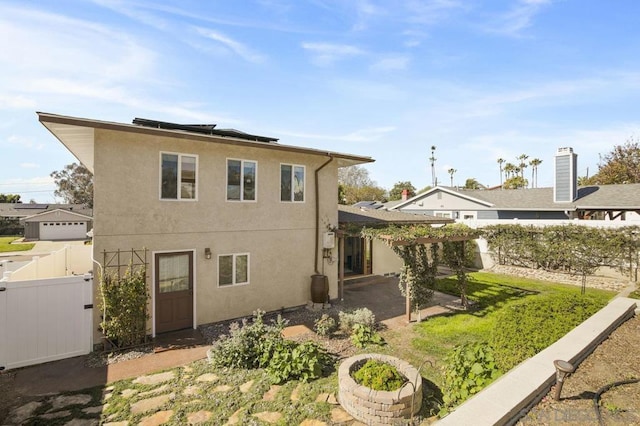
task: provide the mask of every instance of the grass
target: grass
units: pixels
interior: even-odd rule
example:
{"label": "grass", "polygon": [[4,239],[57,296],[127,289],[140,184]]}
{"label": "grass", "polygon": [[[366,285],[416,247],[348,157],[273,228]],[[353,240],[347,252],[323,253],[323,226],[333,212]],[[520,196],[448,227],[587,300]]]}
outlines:
{"label": "grass", "polygon": [[30,250],[34,247],[35,243],[15,244],[10,243],[20,238],[16,236],[10,236],[8,237],[4,236],[0,238],[0,253],[7,252],[22,251],[26,251]]}
{"label": "grass", "polygon": [[[444,357],[457,345],[472,342],[486,342],[495,323],[496,312],[523,298],[534,297],[539,294],[553,293],[558,294],[579,293],[581,288],[571,285],[557,284],[529,279],[481,272],[470,274],[467,294],[469,299],[476,303],[476,308],[468,312],[462,312],[451,315],[435,317],[416,325],[413,329],[412,347],[418,352],[423,359],[429,359],[437,365],[442,366]],[[446,293],[457,294],[456,280],[452,278],[447,278],[438,281],[439,290]],[[595,289],[587,289],[588,293],[600,299],[605,303],[614,296],[615,292]],[[436,385],[441,385],[441,371],[436,367],[427,371],[429,379],[433,380]]]}

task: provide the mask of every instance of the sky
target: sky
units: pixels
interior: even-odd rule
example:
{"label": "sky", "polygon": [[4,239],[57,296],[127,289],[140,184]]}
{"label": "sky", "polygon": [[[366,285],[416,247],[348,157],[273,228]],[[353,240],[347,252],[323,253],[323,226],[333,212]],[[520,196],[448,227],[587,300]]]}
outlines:
{"label": "sky", "polygon": [[[543,161],[538,168],[538,187],[553,186],[553,158],[559,147],[572,147],[578,155],[578,175],[595,174],[600,157],[640,132],[639,102],[640,96],[640,3],[636,0],[213,0],[150,1],[100,0],[0,1],[0,193],[19,193],[24,202],[56,203],[51,173],[77,160],[37,120],[36,111],[130,124],[135,117],[187,124],[205,123],[281,139],[279,143],[374,157],[376,162],[365,166],[371,179],[388,190],[399,181],[410,181],[418,190],[432,184],[430,147],[435,145],[435,171],[440,184],[450,185],[449,169],[455,169],[453,185],[463,185],[468,177],[488,186],[500,184],[498,157],[515,164],[522,153]],[[531,167],[524,174],[531,180]]]}

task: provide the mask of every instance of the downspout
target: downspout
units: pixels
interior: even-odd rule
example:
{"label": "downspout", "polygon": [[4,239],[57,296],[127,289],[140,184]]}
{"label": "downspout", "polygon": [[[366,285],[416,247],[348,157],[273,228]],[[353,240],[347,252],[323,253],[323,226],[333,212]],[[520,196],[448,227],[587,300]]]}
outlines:
{"label": "downspout", "polygon": [[319,172],[333,160],[333,156],[328,152],[329,159],[318,168],[315,171],[315,237],[315,247],[314,268],[315,274],[318,275],[320,274],[318,263],[319,255],[319,233],[320,221],[319,214],[320,216],[319,208],[319,179],[318,181]]}

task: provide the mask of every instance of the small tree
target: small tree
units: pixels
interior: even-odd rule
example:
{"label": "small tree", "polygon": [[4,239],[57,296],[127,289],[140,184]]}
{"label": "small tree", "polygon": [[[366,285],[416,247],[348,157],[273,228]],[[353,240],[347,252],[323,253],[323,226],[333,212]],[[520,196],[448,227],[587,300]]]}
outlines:
{"label": "small tree", "polygon": [[611,152],[600,156],[600,161],[598,165],[598,172],[590,178],[582,180],[582,183],[590,185],[596,184],[600,185],[613,184],[640,183],[640,143],[637,137],[631,137],[622,145],[616,145]]}
{"label": "small tree", "polygon": [[0,203],[21,203],[20,198],[22,197],[18,194],[0,194]]}
{"label": "small tree", "polygon": [[146,281],[146,267],[134,268],[131,264],[122,278],[114,273],[103,272],[100,284],[102,298],[100,306],[103,313],[103,319],[100,326],[106,338],[114,345],[121,348],[128,347],[143,343],[146,337],[146,322],[149,318],[147,307],[149,296]]}
{"label": "small tree", "polygon": [[408,197],[412,197],[416,195],[416,188],[412,185],[410,181],[402,181],[394,184],[393,188],[389,192],[389,200],[392,201],[397,200],[401,200],[402,196],[403,190],[407,190],[408,194],[407,193]]}
{"label": "small tree", "polygon": [[63,170],[59,171],[55,171],[50,174],[54,179],[57,188],[54,193],[55,195],[63,198],[66,203],[77,204],[83,204],[90,208],[93,208],[93,175],[85,166],[74,163],[65,166]]}
{"label": "small tree", "polygon": [[474,178],[467,178],[465,182],[464,189],[468,189],[473,190],[480,189],[480,183]]}

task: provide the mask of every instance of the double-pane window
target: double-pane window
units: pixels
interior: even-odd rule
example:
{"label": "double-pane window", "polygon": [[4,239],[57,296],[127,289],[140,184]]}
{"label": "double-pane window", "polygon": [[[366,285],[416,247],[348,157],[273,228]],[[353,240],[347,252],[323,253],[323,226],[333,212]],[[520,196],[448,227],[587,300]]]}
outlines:
{"label": "double-pane window", "polygon": [[249,254],[229,254],[218,256],[218,283],[219,287],[243,284],[249,284]]}
{"label": "double-pane window", "polygon": [[255,161],[228,159],[227,162],[227,200],[236,201],[256,201],[257,174],[257,164]]}
{"label": "double-pane window", "polygon": [[167,153],[161,153],[161,195],[160,199],[187,200],[195,200],[197,197],[197,156],[191,155]]}
{"label": "double-pane window", "polygon": [[281,194],[280,201],[291,202],[304,202],[305,178],[305,166],[286,164],[281,164],[281,183],[280,188]]}

